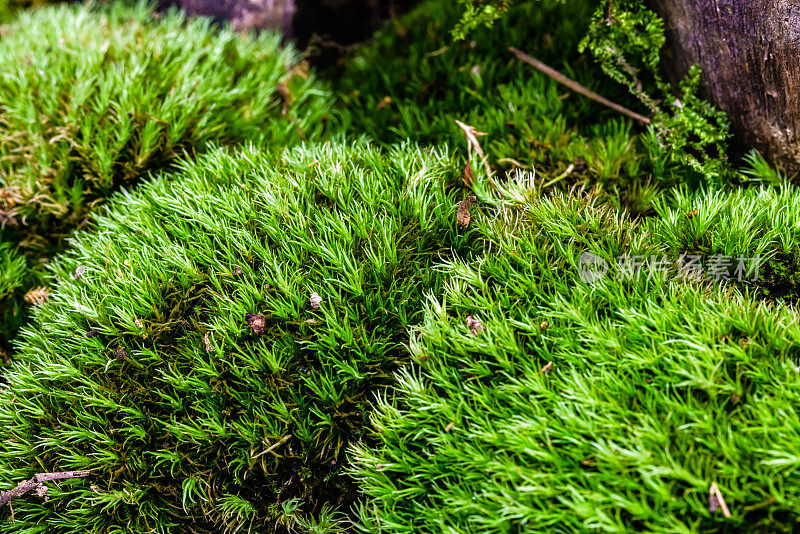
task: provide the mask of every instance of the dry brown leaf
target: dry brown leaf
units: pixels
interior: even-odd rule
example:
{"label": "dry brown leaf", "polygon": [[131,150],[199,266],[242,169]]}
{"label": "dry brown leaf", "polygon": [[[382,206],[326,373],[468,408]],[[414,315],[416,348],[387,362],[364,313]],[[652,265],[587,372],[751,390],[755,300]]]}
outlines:
{"label": "dry brown leaf", "polygon": [[552,361],[548,361],[547,364],[544,365],[541,370],[544,373],[548,373],[552,370],[553,366],[554,365]]}
{"label": "dry brown leaf", "polygon": [[471,316],[467,316],[466,321],[467,327],[471,330],[472,335],[476,336],[480,333],[485,330],[485,328],[481,321],[477,319],[470,315]]}
{"label": "dry brown leaf", "polygon": [[471,220],[471,216],[469,210],[470,204],[476,200],[476,196],[472,195],[458,203],[457,218],[458,224],[462,227],[467,227]]}
{"label": "dry brown leaf", "polygon": [[41,305],[45,303],[49,297],[51,293],[51,289],[48,287],[37,287],[28,291],[23,297],[25,301],[32,305],[37,306]]}
{"label": "dry brown leaf", "polygon": [[266,321],[265,317],[261,315],[248,313],[245,316],[246,321],[253,332],[257,335],[263,335],[266,330]]}
{"label": "dry brown leaf", "polygon": [[469,162],[465,166],[463,173],[463,181],[467,187],[471,188],[474,182],[474,173]]}
{"label": "dry brown leaf", "polygon": [[213,347],[210,340],[210,331],[207,331],[204,335],[204,342],[205,350],[210,353],[213,352]]}

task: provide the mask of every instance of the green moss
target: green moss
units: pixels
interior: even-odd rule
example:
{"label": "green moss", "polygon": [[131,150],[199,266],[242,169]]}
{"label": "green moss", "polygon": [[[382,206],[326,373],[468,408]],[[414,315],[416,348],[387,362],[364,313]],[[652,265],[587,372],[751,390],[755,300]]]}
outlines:
{"label": "green moss", "polygon": [[26,9],[37,8],[62,2],[65,0],[0,0],[0,23],[8,22],[14,18],[18,11]]}
{"label": "green moss", "polygon": [[[487,134],[479,139],[491,165],[503,174],[520,166],[535,171],[537,180],[551,188],[567,190],[576,184],[608,193],[607,201],[647,214],[650,202],[663,187],[680,182],[698,182],[697,171],[665,147],[663,131],[649,131],[596,103],[572,92],[516,58],[508,50],[509,45],[521,49],[604,96],[646,115],[650,110],[623,85],[607,75],[593,56],[579,52],[579,44],[593,22],[596,3],[579,1],[564,3],[555,0],[513,3],[508,12],[490,28],[476,28],[467,40],[454,42],[450,32],[464,12],[460,3],[430,0],[380,33],[372,44],[356,52],[348,62],[345,75],[338,81],[354,132],[366,132],[381,142],[392,143],[408,138],[425,143],[445,143],[466,149],[465,136],[455,121],[464,122]],[[642,90],[657,94],[658,88],[653,80],[643,80]],[[680,123],[683,134],[688,125]]]}
{"label": "green moss", "polygon": [[[333,507],[346,512],[359,493],[346,473],[349,447],[363,438],[372,398],[393,381],[393,372],[410,357],[403,346],[409,326],[418,321],[425,290],[436,292],[441,276],[432,266],[442,257],[469,252],[466,233],[456,226],[456,199],[445,191],[446,181],[457,178],[459,169],[445,156],[405,146],[386,154],[362,145],[349,148],[336,144],[286,152],[281,160],[249,148],[234,156],[219,150],[181,166],[181,171],[116,197],[91,234],[81,234],[55,268],[59,282],[49,303],[39,308],[33,325],[26,330],[15,365],[6,374],[8,384],[0,394],[0,476],[4,487],[41,470],[92,469],[92,477],[51,489],[51,500],[15,502],[15,523],[2,522],[0,532],[21,532],[47,525],[50,532],[186,532],[218,532],[224,528],[284,532],[314,518],[328,520]],[[309,301],[313,292],[322,298],[317,310]]]}
{"label": "green moss", "polygon": [[786,183],[778,187],[761,186],[725,191],[713,190],[696,193],[678,191],[658,202],[656,209],[658,216],[647,222],[647,230],[655,243],[659,243],[671,256],[699,254],[707,257],[724,256],[732,259],[734,269],[738,258],[756,259],[747,263],[753,266],[742,281],[734,280],[741,288],[769,301],[795,302],[800,292],[800,191]]}
{"label": "green moss", "polygon": [[[636,223],[584,195],[544,196],[519,184],[496,210],[476,218],[476,235],[486,239],[486,254],[479,259],[449,261],[442,267],[450,276],[443,294],[429,300],[423,321],[408,338],[416,364],[398,373],[398,397],[383,399],[373,421],[379,446],[357,445],[355,474],[368,497],[359,509],[365,531],[386,533],[646,531],[650,532],[793,531],[799,518],[800,479],[794,453],[800,434],[800,366],[800,328],[793,307],[762,301],[726,284],[681,282],[659,275],[622,282],[610,274],[589,286],[578,279],[579,256],[587,249],[610,261],[621,254],[648,255],[664,253],[663,242],[647,231],[650,221]],[[778,201],[773,191],[740,194],[764,209],[787,214],[773,220],[774,232],[795,232],[796,189]],[[729,519],[709,508],[709,489],[716,482],[733,516]],[[721,233],[742,231],[738,228],[714,230]]]}
{"label": "green moss", "polygon": [[[492,164],[508,171],[515,167],[508,157],[529,168],[533,166],[544,182],[566,173],[573,183],[583,177],[604,174],[585,162],[590,160],[598,166],[620,165],[620,174],[601,176],[613,183],[631,176],[646,178],[631,126],[600,106],[565,91],[564,87],[517,60],[506,48],[511,45],[527,51],[609,97],[631,100],[620,87],[610,81],[589,59],[576,51],[581,35],[575,29],[588,26],[593,7],[589,2],[571,2],[568,9],[556,2],[533,2],[518,6],[491,29],[478,30],[469,41],[453,42],[450,30],[462,12],[457,2],[428,1],[378,34],[373,43],[356,52],[346,65],[346,73],[339,81],[353,132],[365,132],[381,142],[392,143],[408,138],[427,143],[445,143],[466,149],[465,136],[454,120],[469,124],[488,135],[479,139]],[[627,146],[626,154],[600,155],[608,144]]]}
{"label": "green moss", "polygon": [[[294,51],[280,47],[278,35],[239,36],[227,29],[212,28],[206,19],[187,20],[173,11],[156,19],[145,3],[127,7],[115,2],[108,6],[65,6],[21,13],[0,41],[0,215],[4,226],[2,240],[15,245],[20,254],[29,256],[35,269],[61,247],[65,236],[85,223],[89,214],[119,187],[132,185],[152,170],[165,167],[179,155],[201,153],[208,142],[234,144],[249,141],[276,148],[317,136],[323,130],[333,97],[309,72]],[[3,305],[8,309],[18,304],[5,299]],[[5,328],[3,334],[9,336],[14,328]]]}

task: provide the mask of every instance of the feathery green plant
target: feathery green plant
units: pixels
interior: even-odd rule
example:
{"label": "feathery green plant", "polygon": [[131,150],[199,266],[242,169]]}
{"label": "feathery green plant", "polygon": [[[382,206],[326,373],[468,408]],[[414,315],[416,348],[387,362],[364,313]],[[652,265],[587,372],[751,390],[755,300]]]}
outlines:
{"label": "feathery green plant", "polygon": [[586,36],[580,46],[580,50],[589,49],[607,75],[624,86],[646,106],[652,118],[648,139],[662,159],[687,166],[702,176],[704,181],[719,184],[725,183],[733,177],[733,169],[728,161],[727,146],[729,135],[729,123],[726,114],[699,97],[701,70],[694,66],[675,88],[661,76],[661,51],[666,41],[663,22],[655,13],[638,0],[603,0],[597,7]]}
{"label": "feathery green plant", "polygon": [[[322,130],[333,99],[329,91],[314,79],[293,49],[281,48],[278,35],[240,36],[226,28],[213,28],[208,19],[185,20],[177,11],[155,16],[144,2],[128,6],[117,2],[102,6],[63,6],[20,13],[0,43],[0,221],[4,226],[2,240],[17,246],[18,253],[29,257],[35,279],[41,263],[61,247],[63,238],[86,222],[88,215],[122,184],[133,184],[149,171],[167,166],[178,155],[200,153],[208,142],[232,144],[250,141],[277,148],[317,136]],[[17,300],[4,299],[4,337],[12,334]]]}
{"label": "feathery green plant", "polygon": [[180,171],[115,196],[91,233],[80,233],[54,266],[58,283],[48,303],[37,309],[35,321],[23,331],[21,346],[0,393],[0,480],[5,488],[40,471],[91,469],[91,477],[50,488],[50,501],[21,500],[14,503],[15,520],[3,519],[0,532],[184,532],[287,532],[300,527],[331,533],[359,492],[346,472],[349,446],[363,438],[373,395],[392,382],[392,373],[410,357],[402,345],[411,324],[418,322],[424,291],[437,291],[441,277],[432,264],[456,251],[466,255],[467,233],[456,226],[456,199],[444,186],[461,173],[446,154],[405,145],[386,154],[363,144],[350,148],[337,143],[286,151],[281,158],[248,148],[234,154],[219,150],[180,165]]}
{"label": "feathery green plant", "polygon": [[473,31],[477,28],[482,25],[489,27],[496,21],[501,18],[510,7],[512,0],[458,0],[458,3],[462,5],[463,13],[461,19],[452,31],[453,36],[457,41],[465,38]]}

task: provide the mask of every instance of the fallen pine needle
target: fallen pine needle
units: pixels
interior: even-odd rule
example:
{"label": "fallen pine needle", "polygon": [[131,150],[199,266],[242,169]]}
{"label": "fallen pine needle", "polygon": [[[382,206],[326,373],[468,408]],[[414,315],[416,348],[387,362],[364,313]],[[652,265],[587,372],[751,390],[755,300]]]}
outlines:
{"label": "fallen pine needle", "polygon": [[648,118],[607,99],[585,87],[538,60],[513,47],[507,48],[518,58],[522,61],[531,65],[548,76],[579,94],[591,99],[635,120],[645,124],[650,124],[651,120]]}
{"label": "fallen pine needle", "polygon": [[713,514],[718,508],[722,510],[723,515],[727,518],[731,518],[731,514],[728,508],[717,484],[715,482],[711,484],[709,495],[709,509]]}
{"label": "fallen pine needle", "polygon": [[458,120],[455,120],[456,124],[463,130],[467,139],[468,147],[468,154],[471,154],[473,149],[474,149],[481,159],[481,161],[485,168],[488,177],[492,177],[492,172],[488,162],[488,159],[481,148],[477,138],[483,136],[488,135],[484,132],[479,132],[472,126],[466,124]]}
{"label": "fallen pine needle", "polygon": [[283,437],[277,442],[265,450],[253,457],[253,459],[257,458],[265,454],[270,453],[289,440],[293,436],[290,434]]}

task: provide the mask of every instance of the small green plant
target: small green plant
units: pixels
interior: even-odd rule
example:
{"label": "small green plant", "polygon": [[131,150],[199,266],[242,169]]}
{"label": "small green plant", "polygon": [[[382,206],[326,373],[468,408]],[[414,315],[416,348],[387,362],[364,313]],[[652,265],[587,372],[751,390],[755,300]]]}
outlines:
{"label": "small green plant", "polygon": [[599,188],[624,198],[631,187],[646,182],[669,184],[682,180],[681,169],[649,157],[649,148],[626,120],[592,101],[567,93],[561,85],[514,58],[507,48],[513,46],[524,49],[597,91],[615,99],[642,105],[604,74],[599,66],[577,51],[581,36],[574,28],[589,26],[596,4],[577,0],[566,5],[557,0],[517,3],[491,28],[478,27],[467,40],[454,42],[449,32],[462,13],[458,3],[429,0],[377,36],[375,41],[351,56],[339,85],[350,122],[350,132],[366,132],[381,143],[392,144],[407,138],[424,143],[444,143],[457,147],[467,147],[464,135],[456,119],[487,134],[479,139],[491,165],[500,175],[520,169],[534,170],[538,182],[566,190],[577,184]]}
{"label": "small green plant", "polygon": [[4,489],[41,471],[90,469],[91,477],[51,488],[49,502],[31,498],[14,502],[14,518],[0,521],[0,532],[28,532],[47,525],[49,532],[335,532],[360,492],[347,473],[349,447],[364,438],[373,396],[393,382],[393,372],[409,360],[404,344],[410,325],[419,321],[425,291],[438,292],[442,275],[433,267],[443,257],[470,254],[468,233],[456,225],[457,198],[445,188],[462,170],[445,154],[408,145],[385,153],[363,144],[349,147],[336,143],[287,151],[281,156],[250,148],[231,153],[219,149],[181,165],[178,174],[165,175],[112,199],[91,233],[78,233],[70,249],[53,265],[58,282],[48,302],[37,309],[35,320],[23,333],[19,351],[0,391],[0,480]]}
{"label": "small green plant", "polygon": [[455,39],[460,40],[466,38],[468,34],[481,25],[490,26],[504,14],[510,7],[512,0],[491,0],[487,1],[477,0],[458,0],[463,7],[464,12],[461,19],[452,32]]}
{"label": "small green plant", "polygon": [[[733,179],[734,173],[727,160],[727,146],[729,123],[725,114],[699,97],[700,71],[694,67],[675,88],[663,80],[661,73],[660,54],[665,42],[663,21],[643,3],[636,0],[603,0],[596,8],[585,37],[578,49],[590,51],[607,76],[626,87],[648,110],[652,120],[649,135],[643,139],[662,161],[660,165],[685,166],[702,176],[704,181],[719,184]],[[463,39],[481,25],[490,26],[507,13],[515,3],[511,0],[482,1],[478,0],[461,0],[463,16],[453,31],[455,39]],[[534,9],[547,9],[543,3]],[[571,8],[576,2],[569,2]]]}
{"label": "small green plant", "polygon": [[686,165],[701,175],[705,181],[720,184],[733,178],[733,171],[727,160],[727,146],[729,123],[725,113],[698,97],[701,73],[698,67],[692,68],[686,77],[675,87],[664,81],[661,75],[660,54],[665,42],[663,22],[656,14],[640,2],[633,0],[604,0],[597,8],[580,50],[590,50],[607,75],[623,85],[647,107],[653,119],[648,140],[655,146],[660,158],[681,165]]}
{"label": "small green plant", "polygon": [[[176,11],[156,17],[148,5],[113,3],[106,5],[56,7],[20,13],[0,41],[0,220],[3,224],[2,241],[11,244],[16,254],[28,257],[36,283],[43,284],[41,264],[62,246],[63,240],[74,229],[85,224],[90,213],[118,188],[133,185],[149,172],[167,166],[179,155],[201,153],[208,142],[235,144],[250,141],[277,148],[316,136],[323,130],[332,100],[331,93],[315,80],[293,50],[280,47],[278,35],[240,36],[228,29],[213,28],[207,19],[186,20]],[[3,336],[9,338],[18,319],[18,301],[3,299]]]}
{"label": "small green plant", "polygon": [[743,157],[743,161],[747,166],[741,170],[743,181],[748,182],[758,183],[775,186],[785,186],[788,181],[786,174],[779,168],[774,168],[757,150],[753,150]]}

